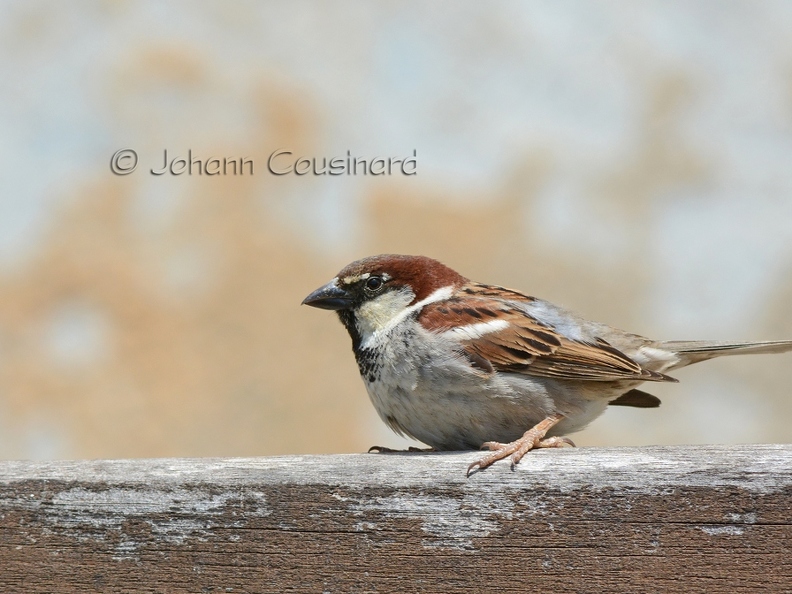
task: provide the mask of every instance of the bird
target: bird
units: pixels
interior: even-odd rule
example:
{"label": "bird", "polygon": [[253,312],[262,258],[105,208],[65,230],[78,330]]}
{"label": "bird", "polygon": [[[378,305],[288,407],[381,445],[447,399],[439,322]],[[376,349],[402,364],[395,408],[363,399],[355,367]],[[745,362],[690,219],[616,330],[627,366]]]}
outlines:
{"label": "bird", "polygon": [[[351,338],[354,355],[366,390],[380,418],[395,432],[427,444],[433,451],[489,450],[488,454],[468,466],[467,476],[510,456],[512,469],[531,449],[575,446],[567,435],[583,429],[611,405],[650,408],[660,406],[660,399],[637,388],[646,382],[678,382],[668,372],[721,355],[780,353],[792,350],[792,341],[739,342],[654,340],[586,319],[562,307],[512,289],[472,281],[437,260],[424,256],[385,254],[360,259],[347,265],[329,282],[309,294],[301,304],[335,311]],[[375,446],[372,450],[391,451]]]}

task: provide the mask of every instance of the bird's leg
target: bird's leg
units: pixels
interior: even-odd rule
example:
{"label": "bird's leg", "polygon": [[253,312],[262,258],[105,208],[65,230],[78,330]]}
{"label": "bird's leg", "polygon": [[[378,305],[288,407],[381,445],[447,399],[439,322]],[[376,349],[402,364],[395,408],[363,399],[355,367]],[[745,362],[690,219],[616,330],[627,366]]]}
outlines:
{"label": "bird's leg", "polygon": [[406,450],[402,450],[392,449],[387,447],[381,446],[373,446],[369,448],[368,453],[403,453],[407,452],[411,453],[418,452],[432,452],[437,451],[433,448],[419,448],[411,446]]}
{"label": "bird's leg", "polygon": [[467,471],[468,477],[473,470],[482,470],[497,461],[511,455],[512,466],[516,465],[529,450],[537,448],[564,447],[574,447],[574,443],[569,438],[563,437],[555,437],[545,438],[546,433],[565,417],[560,414],[556,414],[545,419],[524,433],[522,437],[510,443],[487,442],[482,445],[482,449],[491,449],[492,453],[471,464]]}

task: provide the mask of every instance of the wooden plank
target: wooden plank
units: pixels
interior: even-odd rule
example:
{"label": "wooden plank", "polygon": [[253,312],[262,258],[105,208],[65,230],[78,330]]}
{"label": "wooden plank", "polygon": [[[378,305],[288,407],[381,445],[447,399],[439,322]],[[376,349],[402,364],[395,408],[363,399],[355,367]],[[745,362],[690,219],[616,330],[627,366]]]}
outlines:
{"label": "wooden plank", "polygon": [[502,463],[465,479],[465,469],[478,453],[337,455],[239,459],[177,459],[0,463],[0,592],[477,592],[792,592],[792,445],[722,446],[543,450],[530,453],[514,471]]}

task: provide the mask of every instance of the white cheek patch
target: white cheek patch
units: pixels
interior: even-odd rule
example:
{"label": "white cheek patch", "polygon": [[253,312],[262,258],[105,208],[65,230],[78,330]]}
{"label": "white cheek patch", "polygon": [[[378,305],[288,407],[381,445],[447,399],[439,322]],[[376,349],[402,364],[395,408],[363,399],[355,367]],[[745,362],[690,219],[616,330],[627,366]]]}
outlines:
{"label": "white cheek patch", "polygon": [[395,318],[400,318],[399,314],[405,311],[414,297],[413,291],[405,290],[387,292],[374,299],[365,302],[356,310],[356,320],[358,329],[363,337],[368,336],[380,331],[393,324]]}
{"label": "white cheek patch", "polygon": [[457,327],[441,333],[445,336],[449,336],[461,340],[475,340],[491,333],[501,331],[509,326],[509,322],[505,320],[490,320],[492,321],[483,322]]}
{"label": "white cheek patch", "polygon": [[412,305],[409,305],[416,296],[408,287],[398,291],[392,291],[385,293],[374,299],[366,302],[356,310],[356,326],[363,339],[364,345],[381,333],[386,333],[413,312],[419,311],[427,304],[449,298],[454,292],[453,286],[449,286],[438,289],[424,299]]}

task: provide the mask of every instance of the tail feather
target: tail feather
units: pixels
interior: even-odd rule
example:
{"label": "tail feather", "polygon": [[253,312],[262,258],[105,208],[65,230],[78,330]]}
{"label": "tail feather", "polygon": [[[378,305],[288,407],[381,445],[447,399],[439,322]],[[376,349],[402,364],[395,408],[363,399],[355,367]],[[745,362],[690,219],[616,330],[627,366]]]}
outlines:
{"label": "tail feather", "polygon": [[792,340],[782,341],[743,342],[707,341],[666,341],[662,343],[662,348],[676,353],[680,358],[680,363],[674,366],[675,368],[720,356],[742,354],[768,354],[792,351]]}

